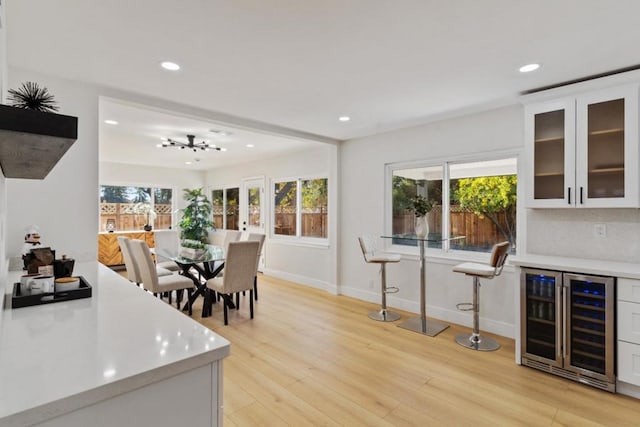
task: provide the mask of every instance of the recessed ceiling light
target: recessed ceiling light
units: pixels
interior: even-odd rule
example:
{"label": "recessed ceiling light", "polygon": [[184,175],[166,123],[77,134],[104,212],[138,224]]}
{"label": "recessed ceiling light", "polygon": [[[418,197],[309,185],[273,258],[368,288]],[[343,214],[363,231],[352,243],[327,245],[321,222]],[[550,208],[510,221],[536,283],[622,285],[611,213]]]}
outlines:
{"label": "recessed ceiling light", "polygon": [[341,116],[337,119],[342,122],[347,122],[351,120],[352,119],[348,116]]}
{"label": "recessed ceiling light", "polygon": [[534,71],[540,68],[540,64],[535,63],[531,63],[523,66],[519,68],[519,70],[521,73],[525,73]]}
{"label": "recessed ceiling light", "polygon": [[164,69],[172,71],[176,71],[180,69],[180,66],[177,64],[173,62],[167,61],[165,61],[161,63],[161,65]]}
{"label": "recessed ceiling light", "polygon": [[156,147],[162,148],[163,146],[163,144],[157,144]]}
{"label": "recessed ceiling light", "polygon": [[187,161],[186,160],[185,165],[190,165],[193,163],[189,161]]}
{"label": "recessed ceiling light", "polygon": [[228,150],[225,148],[219,148],[221,149],[219,150],[224,152]]}
{"label": "recessed ceiling light", "polygon": [[118,122],[114,120],[108,119],[109,120],[105,120],[104,123],[111,125],[117,125],[118,123]]}
{"label": "recessed ceiling light", "polygon": [[247,144],[246,147],[249,148],[253,148],[255,147],[254,144]]}

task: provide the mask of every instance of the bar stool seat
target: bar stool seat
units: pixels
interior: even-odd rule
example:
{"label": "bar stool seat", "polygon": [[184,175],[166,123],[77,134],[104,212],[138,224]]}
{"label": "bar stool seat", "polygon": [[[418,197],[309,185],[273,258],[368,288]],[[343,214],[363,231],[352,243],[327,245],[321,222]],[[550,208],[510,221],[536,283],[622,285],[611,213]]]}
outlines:
{"label": "bar stool seat", "polygon": [[510,246],[510,242],[501,242],[493,246],[490,263],[486,264],[466,262],[456,265],[453,269],[454,272],[458,272],[473,277],[473,303],[460,303],[455,306],[460,310],[465,311],[473,311],[473,333],[457,334],[454,340],[461,346],[471,349],[481,351],[494,351],[501,347],[494,339],[480,335],[479,326],[479,298],[480,278],[491,279],[501,274]]}
{"label": "bar stool seat", "polygon": [[381,272],[381,290],[382,298],[380,310],[368,313],[368,317],[374,320],[386,322],[390,322],[400,319],[400,314],[387,310],[386,299],[386,294],[398,292],[398,287],[386,287],[386,263],[396,263],[401,261],[401,255],[382,252],[376,252],[375,241],[371,236],[362,236],[358,238],[365,262],[370,263],[375,263],[380,264]]}

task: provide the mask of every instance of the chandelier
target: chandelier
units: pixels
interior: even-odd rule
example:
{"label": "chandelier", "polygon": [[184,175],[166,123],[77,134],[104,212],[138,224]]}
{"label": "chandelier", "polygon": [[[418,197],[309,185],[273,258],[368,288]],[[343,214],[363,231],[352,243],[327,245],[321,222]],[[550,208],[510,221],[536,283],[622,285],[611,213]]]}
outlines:
{"label": "chandelier", "polygon": [[161,144],[162,147],[177,147],[181,149],[192,149],[195,153],[199,150],[206,151],[212,150],[221,151],[223,150],[219,147],[214,146],[204,141],[198,143],[194,142],[195,136],[193,135],[187,135],[188,143],[168,139]]}

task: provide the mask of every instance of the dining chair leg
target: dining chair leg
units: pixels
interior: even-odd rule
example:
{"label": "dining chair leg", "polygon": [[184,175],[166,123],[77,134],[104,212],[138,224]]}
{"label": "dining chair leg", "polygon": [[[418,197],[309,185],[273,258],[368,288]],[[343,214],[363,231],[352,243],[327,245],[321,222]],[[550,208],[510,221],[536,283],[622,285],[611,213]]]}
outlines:
{"label": "dining chair leg", "polygon": [[191,289],[187,289],[188,297],[187,295],[187,300],[186,304],[188,304],[188,312],[191,317],[192,315],[192,304],[190,303],[192,294],[192,290]]}
{"label": "dining chair leg", "polygon": [[202,309],[202,317],[207,317],[208,315],[207,313],[210,309],[211,304],[210,303],[210,299],[211,297],[209,288],[204,291],[204,299]]}
{"label": "dining chair leg", "polygon": [[238,293],[240,292],[236,293],[236,310],[239,310],[240,302],[240,293]]}
{"label": "dining chair leg", "polygon": [[253,290],[251,290],[249,291],[250,307],[250,318],[253,319],[254,315],[254,306],[253,299],[254,295],[253,294]]}
{"label": "dining chair leg", "polygon": [[257,281],[257,276],[254,276],[254,293],[255,301],[259,300],[258,299]]}
{"label": "dining chair leg", "polygon": [[168,301],[171,306],[172,302],[172,292],[170,292],[172,291],[168,292]]}
{"label": "dining chair leg", "polygon": [[180,304],[183,297],[184,290],[182,289],[178,290],[176,290],[176,305],[179,310],[180,308]]}
{"label": "dining chair leg", "polygon": [[230,295],[225,295],[223,296],[224,304],[223,302],[224,309],[223,307],[224,319],[224,325],[228,325],[228,298],[232,298],[232,296]]}

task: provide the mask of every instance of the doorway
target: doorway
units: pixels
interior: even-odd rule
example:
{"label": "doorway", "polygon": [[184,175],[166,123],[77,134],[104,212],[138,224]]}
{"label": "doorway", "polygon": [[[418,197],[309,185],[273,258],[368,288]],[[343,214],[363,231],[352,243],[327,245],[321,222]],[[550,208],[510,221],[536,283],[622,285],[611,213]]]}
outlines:
{"label": "doorway", "polygon": [[[246,233],[255,233],[266,234],[266,219],[265,214],[266,210],[265,189],[265,177],[258,177],[256,178],[247,178],[242,181],[241,214],[242,225],[241,230]],[[266,245],[263,245],[262,252],[260,256],[259,270],[262,271],[265,261],[265,249]]]}

